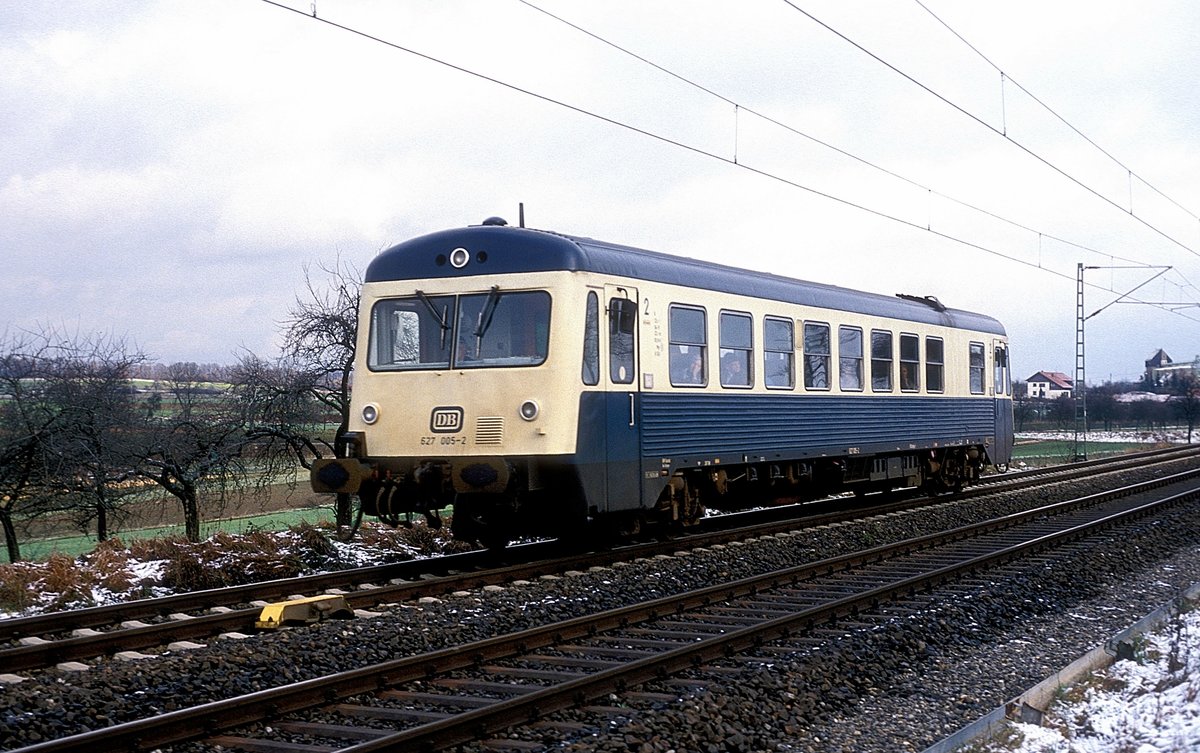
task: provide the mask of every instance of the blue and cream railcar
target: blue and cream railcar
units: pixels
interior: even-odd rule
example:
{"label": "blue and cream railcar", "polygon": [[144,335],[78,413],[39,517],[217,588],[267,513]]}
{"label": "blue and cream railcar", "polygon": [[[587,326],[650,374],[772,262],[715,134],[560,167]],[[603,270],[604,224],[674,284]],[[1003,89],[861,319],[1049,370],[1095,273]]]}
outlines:
{"label": "blue and cream railcar", "polygon": [[435,233],[392,246],[371,262],[364,279],[347,457],[317,462],[311,474],[314,490],[358,492],[365,511],[391,521],[453,505],[454,534],[496,545],[525,534],[571,534],[598,520],[629,530],[648,522],[693,523],[706,509],[801,498],[841,490],[867,491],[920,485],[952,490],[977,477],[985,464],[1007,464],[1011,450],[1012,413],[1005,332],[991,317],[946,308],[933,299],[871,294],[542,231],[511,227],[491,219],[484,225]]}

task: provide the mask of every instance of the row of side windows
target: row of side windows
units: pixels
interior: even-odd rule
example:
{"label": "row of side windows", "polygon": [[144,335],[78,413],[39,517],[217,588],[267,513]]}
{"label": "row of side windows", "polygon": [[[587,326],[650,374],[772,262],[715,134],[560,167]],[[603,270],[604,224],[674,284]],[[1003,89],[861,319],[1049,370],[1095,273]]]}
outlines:
{"label": "row of side windows", "polygon": [[[837,382],[842,391],[865,391],[868,377],[872,392],[892,392],[896,337],[891,330],[871,329],[868,338],[861,327],[842,325],[837,327]],[[669,310],[669,366],[672,386],[703,387],[709,383],[707,311],[698,305],[672,304]],[[746,312],[720,311],[718,323],[719,382],[723,387],[746,388],[754,386],[754,318]],[[794,324],[791,318],[764,316],[762,323],[762,375],[768,389],[795,389],[796,346]],[[832,326],[823,322],[805,322],[801,330],[801,351],[804,389],[819,391],[832,389],[833,371]],[[632,384],[635,313],[629,301],[613,298],[609,304],[610,379],[616,384]],[[587,298],[582,381],[589,385],[599,384],[599,299],[592,290]],[[899,387],[902,392],[919,392],[922,380],[920,336],[902,332],[899,336]],[[942,338],[925,337],[924,381],[927,392],[943,392],[945,387],[945,350]],[[968,381],[971,394],[986,393],[986,350],[983,342],[969,342]],[[998,345],[995,355],[995,382],[997,394],[1004,394],[1007,381],[1007,350]]]}
{"label": "row of side windows", "polygon": [[[928,336],[924,337],[924,362],[921,358],[921,336],[902,332],[897,339],[891,330],[870,329],[868,341],[861,327],[842,325],[837,327],[837,384],[842,391],[865,391],[868,373],[872,392],[893,392],[893,363],[898,359],[899,390],[903,392],[919,392],[924,379],[925,391],[936,393],[945,391],[945,350],[943,338]],[[672,386],[701,387],[709,383],[707,311],[702,307],[673,303],[669,308],[669,367]],[[745,312],[720,311],[718,317],[719,385],[733,388],[754,386],[755,373],[753,316]],[[794,322],[788,318],[765,316],[762,323],[762,373],[765,386],[774,389],[794,389],[796,348]],[[805,322],[802,328],[801,356],[804,389],[818,391],[832,389],[834,360],[832,344],[833,327],[825,322]],[[974,395],[985,393],[985,345],[980,342],[969,343],[969,388]]]}

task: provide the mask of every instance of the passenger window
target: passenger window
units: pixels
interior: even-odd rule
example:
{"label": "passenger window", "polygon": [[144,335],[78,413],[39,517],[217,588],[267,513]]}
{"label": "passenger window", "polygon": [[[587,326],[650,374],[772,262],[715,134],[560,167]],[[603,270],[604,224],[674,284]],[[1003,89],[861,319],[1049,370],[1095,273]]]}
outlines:
{"label": "passenger window", "polygon": [[805,323],[804,328],[804,370],[805,388],[810,389],[830,389],[830,378],[829,374],[831,355],[830,327],[826,324],[816,323]]}
{"label": "passenger window", "polygon": [[900,391],[911,392],[920,391],[920,354],[919,350],[920,340],[916,334],[902,334],[900,336],[900,354],[899,358],[900,378]]}
{"label": "passenger window", "polygon": [[983,343],[971,342],[969,346],[969,386],[971,394],[985,394],[985,347]]}
{"label": "passenger window", "polygon": [[928,392],[944,392],[944,343],[941,338],[927,337],[925,341],[926,353],[926,388]]}
{"label": "passenger window", "polygon": [[582,380],[585,385],[597,385],[600,379],[599,348],[599,311],[598,296],[595,291],[589,291],[586,302],[582,370]]}
{"label": "passenger window", "polygon": [[609,343],[610,379],[615,384],[631,384],[634,380],[634,352],[637,303],[628,299],[615,297],[609,301]]}
{"label": "passenger window", "polygon": [[703,309],[676,305],[669,307],[669,365],[672,386],[703,386],[707,383],[706,372],[706,313]]}
{"label": "passenger window", "polygon": [[861,391],[863,387],[863,333],[861,329],[856,327],[840,326],[839,331],[839,385],[842,390],[851,391]]}
{"label": "passenger window", "polygon": [[792,320],[767,317],[764,321],[764,380],[767,387],[792,389],[794,385],[794,333]]}
{"label": "passenger window", "polygon": [[890,331],[872,330],[871,335],[871,368],[872,390],[876,392],[891,392],[893,388],[892,375],[893,351],[893,336]]}
{"label": "passenger window", "polygon": [[752,318],[748,314],[721,312],[719,319],[720,384],[725,387],[748,387],[752,385],[751,372],[751,355],[753,347],[752,332]]}

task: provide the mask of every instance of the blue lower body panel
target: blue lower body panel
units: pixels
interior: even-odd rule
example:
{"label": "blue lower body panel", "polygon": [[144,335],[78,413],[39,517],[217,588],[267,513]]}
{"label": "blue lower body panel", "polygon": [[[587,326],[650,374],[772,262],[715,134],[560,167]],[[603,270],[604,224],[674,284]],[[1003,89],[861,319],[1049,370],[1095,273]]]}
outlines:
{"label": "blue lower body panel", "polygon": [[742,456],[791,459],[898,451],[983,441],[996,435],[996,412],[991,398],[942,398],[923,396],[904,397],[780,395],[692,395],[676,393],[643,393],[640,413],[643,457],[722,458],[722,462],[741,461]]}
{"label": "blue lower body panel", "polygon": [[[703,394],[678,391],[667,393],[643,392],[636,394],[635,432],[613,430],[612,411],[605,408],[605,393],[586,393],[582,396],[580,425],[576,458],[590,507],[604,512],[652,505],[672,472],[702,466],[897,454],[948,446],[985,445],[994,462],[1005,463],[1011,450],[1011,402],[984,396],[973,398],[918,396],[818,396],[792,393],[776,395],[748,394]],[[618,473],[641,479],[641,495],[614,497],[604,478]]]}

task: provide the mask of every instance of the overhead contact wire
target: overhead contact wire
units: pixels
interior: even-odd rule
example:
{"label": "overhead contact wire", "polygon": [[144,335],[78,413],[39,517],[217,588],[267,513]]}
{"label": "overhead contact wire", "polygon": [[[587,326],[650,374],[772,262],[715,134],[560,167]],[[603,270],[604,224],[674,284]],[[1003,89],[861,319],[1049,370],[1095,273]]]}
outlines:
{"label": "overhead contact wire", "polygon": [[[495,78],[340,23],[289,6],[275,0],[260,0],[267,4],[348,33],[473,77],[598,120],[612,125],[752,173],[864,212],[920,230],[959,244],[1069,280],[1074,281],[1074,276],[1043,267],[968,240],[934,230],[927,229],[916,223],[797,182],[767,171],[736,162],[730,158],[647,130]],[[1172,313],[1192,319],[1176,310]]]}
{"label": "overhead contact wire", "polygon": [[877,62],[976,123],[1007,140],[1019,149],[1086,191],[1126,214],[1165,239],[1194,255],[1200,257],[1199,252],[1143,218],[1127,210],[1119,204],[1026,146],[920,81],[797,5],[793,0],[781,0],[788,6],[860,51]]}

